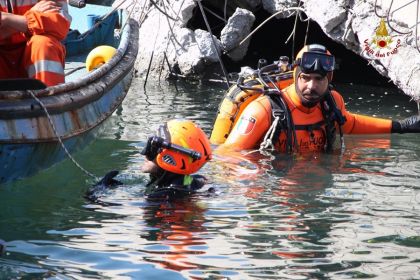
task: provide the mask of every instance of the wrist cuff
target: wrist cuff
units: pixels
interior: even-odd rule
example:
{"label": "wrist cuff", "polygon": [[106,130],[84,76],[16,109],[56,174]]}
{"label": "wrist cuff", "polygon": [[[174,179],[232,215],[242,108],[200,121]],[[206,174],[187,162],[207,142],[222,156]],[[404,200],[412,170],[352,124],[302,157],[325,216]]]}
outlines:
{"label": "wrist cuff", "polygon": [[391,132],[392,133],[402,133],[402,128],[400,122],[396,121],[392,121]]}

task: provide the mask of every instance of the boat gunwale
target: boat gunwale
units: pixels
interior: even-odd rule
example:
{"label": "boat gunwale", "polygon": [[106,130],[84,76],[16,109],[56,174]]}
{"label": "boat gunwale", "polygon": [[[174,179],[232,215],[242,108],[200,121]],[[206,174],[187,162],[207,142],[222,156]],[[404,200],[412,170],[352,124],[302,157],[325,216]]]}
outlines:
{"label": "boat gunwale", "polygon": [[[114,67],[95,81],[86,86],[85,90],[88,94],[83,95],[76,89],[62,94],[43,97],[40,98],[51,115],[58,115],[75,111],[98,100],[108,92],[106,89],[111,89],[119,84],[125,79],[132,78],[127,76],[132,74],[134,70],[134,65],[138,50],[138,38],[139,34],[137,22],[131,19],[129,24],[131,32],[127,32],[128,43],[125,54],[119,59]],[[11,107],[2,106],[6,104],[0,100],[0,121],[4,121],[21,119],[40,118],[38,117],[46,118],[45,112],[33,98],[26,100],[21,100],[14,103],[25,103],[26,105],[19,108],[15,107],[13,112]],[[92,123],[66,133],[59,136],[63,140],[71,138],[82,134],[98,126],[110,116],[121,104],[128,91],[123,88],[123,92],[115,98],[113,103],[108,110]],[[50,142],[56,142],[58,140],[56,135],[52,137],[34,138],[14,138],[0,139],[0,144],[28,144]],[[28,106],[33,106],[30,111],[27,110]],[[110,75],[113,79],[109,79]],[[59,100],[68,102],[61,102]]]}
{"label": "boat gunwale", "polygon": [[[111,60],[97,69],[77,80],[54,86],[41,90],[32,90],[36,97],[40,98],[50,114],[58,114],[75,109],[94,101],[100,98],[108,87],[112,87],[122,80],[127,73],[133,68],[138,49],[138,23],[132,19],[128,19],[129,23],[125,26],[128,30],[122,33],[121,42],[116,54]],[[6,91],[0,92],[0,119],[18,119],[45,115],[45,112],[33,98],[28,90],[22,91]],[[79,90],[93,87],[93,89],[98,88],[95,86],[106,87],[99,90],[92,90],[86,91],[84,95],[81,95]],[[122,68],[121,65],[123,65],[124,72],[112,77],[114,68]]]}

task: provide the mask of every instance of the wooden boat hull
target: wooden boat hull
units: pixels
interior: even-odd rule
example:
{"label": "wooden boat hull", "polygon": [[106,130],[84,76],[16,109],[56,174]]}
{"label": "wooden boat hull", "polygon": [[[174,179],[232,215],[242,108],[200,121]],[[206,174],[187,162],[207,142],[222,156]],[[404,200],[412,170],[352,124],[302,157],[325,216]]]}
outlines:
{"label": "wooden boat hull", "polygon": [[[20,91],[0,92],[0,183],[31,175],[64,159],[66,155],[58,140],[57,135],[62,139],[66,147],[70,152],[74,152],[81,148],[86,147],[100,129],[100,125],[120,106],[126,94],[132,78],[134,64],[138,49],[138,25],[135,21],[130,19],[123,32],[117,53],[108,63],[82,77],[69,82],[42,90],[33,90],[32,92],[44,105],[50,116],[49,118],[42,107],[31,95],[30,90]],[[55,128],[50,124],[51,119]]]}

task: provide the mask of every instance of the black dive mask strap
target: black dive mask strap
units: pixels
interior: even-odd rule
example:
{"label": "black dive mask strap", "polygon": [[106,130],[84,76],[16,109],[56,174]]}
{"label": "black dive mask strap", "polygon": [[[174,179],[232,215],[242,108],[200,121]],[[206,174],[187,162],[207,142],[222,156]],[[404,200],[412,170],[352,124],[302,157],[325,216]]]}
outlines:
{"label": "black dive mask strap", "polygon": [[7,4],[8,13],[13,13],[13,7],[10,0],[6,0]]}
{"label": "black dive mask strap", "polygon": [[153,137],[149,137],[145,147],[144,148],[141,152],[142,155],[145,155],[148,160],[153,161],[156,157],[161,151],[163,149],[169,149],[188,155],[186,156],[190,156],[193,160],[197,160],[201,159],[201,153],[197,151],[191,149],[185,148],[179,145],[174,144],[165,140],[164,138],[156,136],[151,136]]}

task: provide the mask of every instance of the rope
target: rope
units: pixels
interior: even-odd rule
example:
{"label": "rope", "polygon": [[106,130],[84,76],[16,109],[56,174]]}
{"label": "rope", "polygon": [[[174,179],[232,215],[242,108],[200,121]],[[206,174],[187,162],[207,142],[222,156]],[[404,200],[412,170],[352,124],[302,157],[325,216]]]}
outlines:
{"label": "rope", "polygon": [[[166,7],[164,12],[153,0],[149,0],[156,9],[163,14],[168,18],[169,18],[174,21],[178,20],[176,19],[171,16],[166,12]],[[165,5],[162,6],[165,7]]]}
{"label": "rope", "polygon": [[56,128],[47,109],[40,99],[36,97],[33,91],[32,90],[28,90],[28,91],[32,97],[41,107],[44,111],[50,124],[53,131],[65,153],[69,158],[75,165],[77,167],[88,176],[92,178],[92,179],[99,180],[99,178],[93,174],[88,171],[79,164],[70,153],[64,144],[56,129]]}
{"label": "rope", "polygon": [[274,17],[280,14],[285,12],[294,10],[295,11],[300,11],[304,12],[304,10],[300,7],[290,7],[292,8],[288,8],[281,11],[279,11],[273,14],[264,21],[259,25],[249,34],[237,45],[239,46],[249,39],[256,31],[260,29],[263,25]]}
{"label": "rope", "polygon": [[227,4],[228,0],[225,0],[224,7],[224,21],[227,22],[226,17],[227,19]]}
{"label": "rope", "polygon": [[274,149],[273,141],[274,133],[278,124],[280,120],[280,116],[275,116],[273,121],[269,129],[265,135],[263,142],[260,145],[260,146],[259,150],[262,151],[269,150],[273,151]]}
{"label": "rope", "polygon": [[[172,70],[166,55],[167,50],[168,51],[170,41],[171,42],[170,38],[172,37],[169,37],[169,38],[167,41],[164,53],[164,58],[166,61],[168,65],[168,70],[169,68],[170,73],[172,73]],[[183,0],[180,5],[177,14],[178,18],[180,13],[184,4],[185,0]],[[175,42],[179,44],[179,43],[178,40],[177,42],[174,34],[172,31],[171,26],[169,26],[171,34],[175,41]],[[162,64],[162,69],[161,67],[160,73],[162,72],[164,66],[163,65],[165,64]],[[174,24],[177,22],[174,22],[172,27],[176,25]],[[159,81],[160,79],[160,75],[159,76]],[[168,23],[169,25],[169,20]],[[181,47],[182,49],[182,46]]]}
{"label": "rope", "polygon": [[304,45],[307,45],[308,31],[309,33],[310,20],[308,20],[306,32],[305,34]]}
{"label": "rope", "polygon": [[145,90],[147,82],[149,74],[151,67],[154,54],[154,49],[151,54],[151,57],[150,58],[148,67],[144,83],[143,87]]}
{"label": "rope", "polygon": [[167,64],[168,68],[171,74],[172,72],[173,74],[173,71],[167,57],[166,52],[164,52],[164,58]]}
{"label": "rope", "polygon": [[[393,0],[391,3],[390,9],[389,9],[387,17],[387,23],[391,30],[397,33],[403,35],[410,34],[414,33],[412,31],[406,32],[402,32],[395,29],[391,26],[391,17],[392,17],[394,13],[403,8],[411,4],[412,3],[416,2],[416,0],[412,0],[412,1],[396,9],[391,13],[389,13],[391,9],[392,4]],[[415,18],[417,19],[416,24],[415,24],[409,28],[412,28],[417,25],[418,21],[418,16]],[[417,5],[417,12],[419,8]],[[419,4],[418,0],[417,0],[417,4]]]}
{"label": "rope", "polygon": [[[289,152],[292,152],[294,147],[298,147],[297,140],[296,132],[293,120],[294,119],[290,118],[288,113],[286,113],[285,116],[287,124],[288,129],[287,132],[287,137],[289,140],[292,136],[293,140],[292,138],[293,143],[288,143],[289,148]],[[273,85],[277,92],[281,93],[281,91],[279,87],[277,85],[271,78],[269,75],[266,75],[267,78],[271,84],[272,85]],[[288,108],[286,104],[284,102],[282,98],[280,98],[280,100],[285,108]]]}
{"label": "rope", "polygon": [[[36,97],[35,93],[31,90],[27,90],[31,96],[41,107],[45,113],[51,127],[59,143],[68,157],[73,163],[78,168],[89,177],[97,181],[99,178],[81,166],[76,160],[70,153],[64,144],[60,136],[57,131],[53,121],[46,107],[40,99]],[[123,1],[100,20],[102,21],[108,17],[124,3],[124,1]],[[130,18],[132,13],[133,12],[135,7],[138,2],[138,0],[136,0],[128,16],[128,18]],[[66,74],[67,75],[68,75],[84,67],[85,66],[83,66],[75,69],[74,69]],[[127,20],[121,30],[122,32],[126,25],[128,21],[129,20]],[[99,24],[99,22],[96,24],[95,25]]]}
{"label": "rope", "polygon": [[[294,25],[293,32],[292,50],[291,56],[291,60],[292,62],[294,61],[295,47],[295,42],[296,32],[297,22],[299,15],[298,11],[296,14]],[[300,0],[298,4],[299,7],[301,3],[301,0]]]}
{"label": "rope", "polygon": [[209,33],[210,33],[211,39],[217,54],[220,65],[225,77],[226,81],[227,88],[231,88],[230,87],[228,76],[225,68],[222,61],[215,41],[205,14],[203,7],[201,3],[202,0],[195,0],[198,4],[204,20]]}
{"label": "rope", "polygon": [[227,23],[227,20],[224,18],[220,16],[208,8],[206,7],[204,7],[205,10],[217,18],[225,23]]}
{"label": "rope", "polygon": [[[169,21],[168,17],[166,18],[171,34],[172,32],[172,36],[175,42],[177,42],[180,47],[185,50],[185,48],[180,44],[182,43],[179,43],[175,35],[174,34],[173,28],[175,25],[175,21],[173,26],[172,27]],[[164,4],[163,6],[166,12],[166,7]],[[177,15],[178,17],[180,16],[178,15]],[[160,24],[160,19],[159,22]]]}
{"label": "rope", "polygon": [[174,13],[176,16],[176,20],[180,20],[179,13],[176,12],[171,2],[170,2],[171,0],[168,1],[168,0],[165,1],[163,0],[162,3],[165,2],[166,2],[166,7],[170,6],[169,7],[171,11],[173,15]]}
{"label": "rope", "polygon": [[[134,4],[132,6],[131,11],[130,11],[124,24],[120,31],[120,34],[122,34],[129,20],[128,19],[131,18],[132,12],[133,14],[134,9],[138,3],[138,0],[136,0]],[[139,26],[140,24],[139,29],[141,25],[139,20]]]}
{"label": "rope", "polygon": [[146,0],[143,4],[143,6],[141,10],[141,12],[139,16],[139,20],[138,20],[141,25],[145,20],[147,16],[148,12],[150,9],[146,12],[146,6],[147,2]]}
{"label": "rope", "polygon": [[159,82],[160,80],[161,74],[163,70],[164,66],[165,61],[166,62],[169,70],[170,75],[174,75],[172,73],[172,69],[170,64],[167,58],[166,53],[165,51],[163,54],[164,55],[160,71],[159,76]]}
{"label": "rope", "polygon": [[[105,15],[99,18],[101,19],[99,20],[95,23],[93,27],[88,30],[80,35],[80,38],[84,38],[88,34],[93,31],[90,31],[94,29],[98,26],[106,19],[113,14],[116,10],[120,8],[120,6],[126,2],[124,1],[123,1],[117,5],[109,12]],[[136,0],[137,3],[138,0]]]}
{"label": "rope", "polygon": [[[176,44],[183,50],[186,50],[182,44],[178,41],[173,30],[173,26],[174,26],[175,26],[175,20],[174,23],[172,27],[171,25],[168,18],[166,18],[167,20],[169,29],[172,36],[171,36]],[[166,50],[167,50],[170,40],[169,38],[168,43]],[[184,2],[183,1],[180,7],[180,11],[181,9],[181,8]]]}
{"label": "rope", "polygon": [[[375,0],[374,8],[374,12],[376,16],[380,18],[384,18],[387,17],[386,14],[389,13],[389,9],[388,12],[384,14],[386,15],[379,15],[378,11],[377,10],[378,5],[377,4],[378,0]],[[392,6],[392,1],[391,3],[391,8]]]}
{"label": "rope", "polygon": [[65,76],[71,75],[73,73],[86,67],[85,65],[81,66],[75,68],[71,70],[66,73],[65,72]]}

